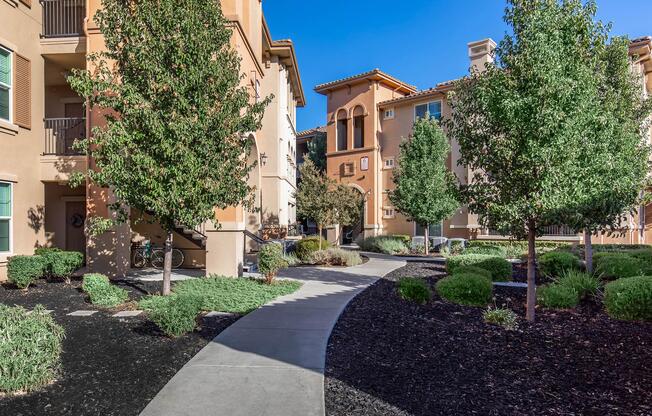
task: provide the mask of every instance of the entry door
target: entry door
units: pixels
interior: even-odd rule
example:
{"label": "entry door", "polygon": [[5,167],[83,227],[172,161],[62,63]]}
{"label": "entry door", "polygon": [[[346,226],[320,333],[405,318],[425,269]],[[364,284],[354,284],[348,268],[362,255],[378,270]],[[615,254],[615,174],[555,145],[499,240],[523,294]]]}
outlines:
{"label": "entry door", "polygon": [[84,232],[84,227],[86,216],[86,203],[83,201],[68,201],[66,204],[66,251],[77,251],[86,254],[86,240]]}

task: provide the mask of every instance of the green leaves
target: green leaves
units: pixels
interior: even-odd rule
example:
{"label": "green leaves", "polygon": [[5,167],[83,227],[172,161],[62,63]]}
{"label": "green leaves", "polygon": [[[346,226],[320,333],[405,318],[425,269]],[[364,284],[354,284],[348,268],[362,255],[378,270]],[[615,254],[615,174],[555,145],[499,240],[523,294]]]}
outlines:
{"label": "green leaves", "polygon": [[434,224],[450,217],[459,206],[455,193],[455,182],[454,178],[447,168],[447,160],[450,149],[448,139],[436,120],[423,118],[415,122],[413,136],[401,143],[398,165],[394,172],[394,181],[396,188],[390,194],[390,199],[397,209],[411,219],[420,224]]}
{"label": "green leaves", "polygon": [[178,223],[192,226],[215,218],[214,209],[237,205],[250,199],[252,189],[247,183],[248,175],[253,166],[245,160],[253,141],[247,134],[260,128],[263,112],[270,98],[253,103],[248,90],[241,82],[240,58],[230,45],[232,33],[218,3],[193,0],[145,2],[114,0],[105,0],[96,20],[104,36],[107,51],[90,56],[92,71],[75,71],[69,80],[73,89],[89,100],[90,106],[109,111],[106,126],[94,129],[93,136],[79,145],[88,150],[97,167],[89,172],[90,182],[112,189],[119,203],[150,213],[168,230]]}

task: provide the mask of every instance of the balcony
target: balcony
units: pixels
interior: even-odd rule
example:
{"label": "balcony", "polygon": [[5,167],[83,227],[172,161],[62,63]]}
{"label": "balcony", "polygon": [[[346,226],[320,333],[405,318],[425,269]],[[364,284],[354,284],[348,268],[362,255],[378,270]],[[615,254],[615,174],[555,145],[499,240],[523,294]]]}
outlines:
{"label": "balcony", "polygon": [[40,0],[42,7],[42,32],[41,36],[46,39],[53,38],[80,37],[84,36],[84,20],[86,16],[86,0]]}
{"label": "balcony", "polygon": [[75,141],[86,137],[86,118],[48,118],[44,120],[45,132],[45,143],[43,155],[41,158],[41,180],[45,182],[64,182],[68,181],[71,173],[85,171],[87,167],[87,160],[85,155],[73,147]]}
{"label": "balcony", "polygon": [[[540,239],[547,240],[553,240],[574,241],[579,239],[579,235],[567,226],[549,226],[544,228],[543,236]],[[506,238],[497,231],[493,229],[482,229],[477,238],[484,239],[502,239]]]}

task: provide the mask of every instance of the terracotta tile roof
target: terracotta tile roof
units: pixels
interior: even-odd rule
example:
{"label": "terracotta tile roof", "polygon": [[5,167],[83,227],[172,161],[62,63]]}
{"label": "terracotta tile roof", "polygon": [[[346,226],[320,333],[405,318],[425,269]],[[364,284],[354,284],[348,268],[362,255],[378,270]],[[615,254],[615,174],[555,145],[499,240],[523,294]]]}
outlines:
{"label": "terracotta tile roof", "polygon": [[636,38],[631,40],[630,42],[631,44],[642,43],[652,42],[652,37],[650,36],[644,36],[642,37]]}
{"label": "terracotta tile roof", "polygon": [[396,98],[379,103],[378,106],[384,106],[401,102],[414,100],[432,95],[440,94],[445,92],[453,86],[455,82],[459,81],[459,79],[456,79],[443,82],[436,85],[436,87],[431,88],[424,90],[418,91],[412,94],[402,97]]}
{"label": "terracotta tile roof", "polygon": [[326,133],[326,127],[320,126],[318,126],[318,127],[298,132],[297,133],[297,139],[313,135],[317,133]]}
{"label": "terracotta tile roof", "polygon": [[337,80],[315,86],[315,91],[321,91],[329,88],[330,87],[345,83],[356,80],[363,79],[374,76],[379,76],[387,79],[391,81],[404,87],[409,90],[416,91],[417,87],[403,82],[396,78],[376,68],[370,71]]}

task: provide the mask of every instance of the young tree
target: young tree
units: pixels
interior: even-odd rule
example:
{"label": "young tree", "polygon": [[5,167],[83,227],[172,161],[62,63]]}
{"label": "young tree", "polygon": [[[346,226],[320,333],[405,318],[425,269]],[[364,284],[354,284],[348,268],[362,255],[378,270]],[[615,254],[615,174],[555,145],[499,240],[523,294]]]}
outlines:
{"label": "young tree", "polygon": [[160,0],[155,2],[128,0],[104,0],[95,20],[104,36],[106,51],[89,56],[93,71],[77,71],[68,79],[74,90],[87,99],[90,106],[106,113],[106,126],[95,129],[82,146],[89,151],[95,166],[88,174],[90,181],[98,186],[110,188],[117,201],[110,208],[118,210],[125,205],[151,214],[166,231],[163,294],[170,293],[171,260],[173,232],[177,224],[196,225],[215,218],[215,209],[247,203],[252,191],[246,180],[252,167],[245,162],[251,144],[244,134],[260,128],[262,116],[269,99],[252,104],[250,92],[241,84],[240,59],[230,45],[232,33],[218,3],[196,0]]}
{"label": "young tree", "polygon": [[[324,226],[333,224],[348,225],[355,223],[359,218],[362,201],[362,196],[354,189],[345,185],[339,184],[334,180],[318,169],[311,159],[306,159],[300,170],[301,182],[295,195],[298,214],[307,219],[312,220],[317,224],[319,236],[321,237]],[[320,238],[320,251],[322,249]]]}
{"label": "young tree", "polygon": [[453,115],[448,124],[451,135],[459,141],[461,154],[459,163],[468,167],[473,173],[468,184],[462,186],[461,193],[470,210],[479,214],[481,223],[517,238],[528,238],[528,274],[527,319],[533,321],[535,317],[536,287],[535,283],[536,261],[536,237],[543,233],[546,226],[561,224],[596,183],[596,176],[584,177],[583,165],[586,161],[585,146],[593,131],[592,127],[602,115],[600,106],[595,99],[600,81],[595,73],[600,64],[600,56],[607,39],[607,28],[595,19],[596,6],[592,0],[585,4],[580,0],[508,0],[505,20],[513,28],[513,35],[507,35],[496,50],[497,65],[487,65],[485,72],[476,72],[458,83],[450,99]]}
{"label": "young tree", "polygon": [[312,141],[309,142],[307,146],[308,148],[308,152],[307,156],[315,165],[320,171],[325,172],[327,167],[326,155],[327,147],[326,134],[317,134]]}
{"label": "young tree", "polygon": [[429,254],[429,224],[439,223],[452,215],[459,206],[455,189],[456,185],[454,176],[447,168],[446,162],[450,151],[450,147],[448,139],[436,120],[431,118],[421,118],[415,122],[412,137],[400,143],[400,153],[397,166],[394,172],[393,179],[396,187],[389,195],[390,199],[398,211],[420,224],[425,224],[425,255]]}
{"label": "young tree", "polygon": [[614,38],[602,51],[596,77],[599,81],[595,99],[598,104],[601,115],[592,126],[593,130],[585,142],[584,161],[581,165],[582,172],[579,176],[597,178],[593,186],[577,200],[575,206],[564,221],[578,232],[584,232],[586,269],[589,273],[593,271],[592,235],[596,233],[618,233],[627,216],[636,212],[637,205],[641,204],[642,191],[645,187],[649,168],[649,148],[645,143],[644,137],[649,134],[647,119],[650,114],[652,101],[641,94],[642,78],[633,73],[629,53],[629,41],[625,38]]}

